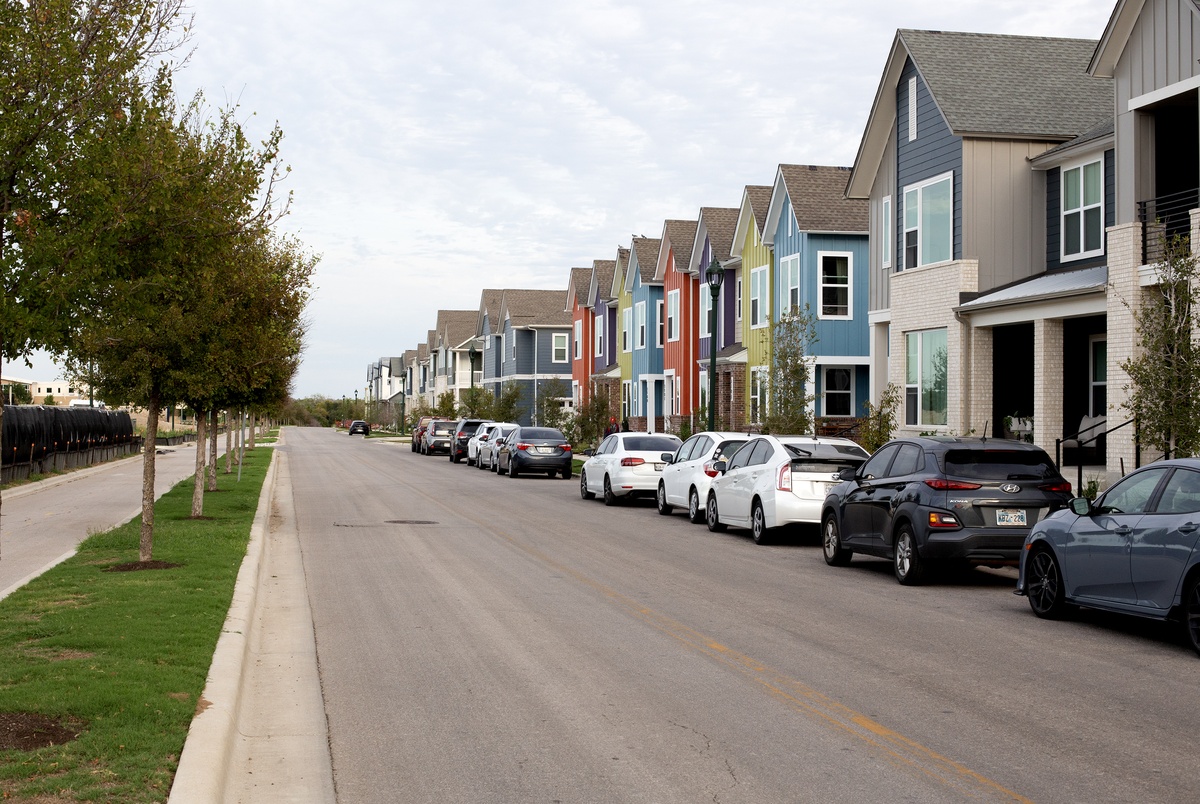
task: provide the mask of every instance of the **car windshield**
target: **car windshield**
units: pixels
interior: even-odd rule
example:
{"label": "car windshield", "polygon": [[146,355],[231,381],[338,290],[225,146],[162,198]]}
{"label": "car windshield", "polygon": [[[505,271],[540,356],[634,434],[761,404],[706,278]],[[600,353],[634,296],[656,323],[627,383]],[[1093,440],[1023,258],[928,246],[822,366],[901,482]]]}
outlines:
{"label": "car windshield", "polygon": [[639,451],[656,452],[673,451],[677,450],[681,443],[677,438],[658,436],[636,436],[623,439],[624,448],[628,451]]}
{"label": "car windshield", "polygon": [[862,448],[852,444],[835,444],[825,443],[795,444],[783,443],[784,447],[794,461],[799,460],[811,461],[820,463],[833,462],[839,463],[843,466],[854,466],[866,460],[869,456]]}
{"label": "car windshield", "polygon": [[1057,477],[1058,473],[1046,453],[1036,450],[953,449],[944,454],[945,471],[948,476],[981,480],[1038,480]]}
{"label": "car windshield", "polygon": [[524,428],[521,432],[522,439],[550,439],[565,440],[565,437],[559,430],[551,428]]}
{"label": "car windshield", "polygon": [[746,440],[729,440],[721,443],[714,452],[711,459],[714,462],[719,460],[726,459],[732,455],[737,449],[747,442]]}
{"label": "car windshield", "polygon": [[436,422],[430,425],[432,432],[436,435],[444,435],[453,433],[454,429],[454,422]]}

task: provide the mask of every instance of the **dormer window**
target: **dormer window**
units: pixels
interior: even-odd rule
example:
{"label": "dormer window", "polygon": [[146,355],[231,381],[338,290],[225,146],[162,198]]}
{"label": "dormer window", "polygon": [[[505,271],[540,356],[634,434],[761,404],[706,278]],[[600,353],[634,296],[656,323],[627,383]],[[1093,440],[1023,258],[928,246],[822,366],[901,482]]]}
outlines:
{"label": "dormer window", "polygon": [[1103,200],[1104,194],[1102,160],[1098,160],[1064,168],[1061,173],[1061,186],[1062,260],[1071,260],[1103,254]]}

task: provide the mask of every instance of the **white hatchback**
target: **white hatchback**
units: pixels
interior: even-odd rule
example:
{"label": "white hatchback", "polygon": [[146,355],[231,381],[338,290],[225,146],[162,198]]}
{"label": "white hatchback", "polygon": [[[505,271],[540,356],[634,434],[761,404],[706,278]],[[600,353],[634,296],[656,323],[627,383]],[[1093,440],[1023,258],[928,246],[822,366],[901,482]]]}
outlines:
{"label": "white hatchback", "polygon": [[661,455],[665,452],[675,452],[682,443],[675,435],[622,432],[607,436],[596,451],[584,462],[580,475],[580,491],[582,499],[589,500],[601,494],[606,505],[614,505],[622,499],[640,496],[654,496],[665,464]]}
{"label": "white hatchback", "polygon": [[819,523],[822,505],[830,488],[840,482],[838,472],[845,468],[857,467],[870,456],[865,450],[849,439],[831,437],[762,435],[755,437],[737,450],[728,461],[718,461],[714,467],[719,475],[712,479],[706,506],[706,521],[711,531],[722,531],[729,525],[749,528],[756,543],[765,544],[772,529],[794,523]]}
{"label": "white hatchback", "polygon": [[676,506],[686,506],[689,519],[692,523],[699,524],[705,521],[704,512],[711,480],[718,475],[713,466],[716,461],[730,457],[737,448],[754,436],[744,433],[705,431],[692,436],[667,460],[660,479],[656,500],[658,512],[668,516]]}

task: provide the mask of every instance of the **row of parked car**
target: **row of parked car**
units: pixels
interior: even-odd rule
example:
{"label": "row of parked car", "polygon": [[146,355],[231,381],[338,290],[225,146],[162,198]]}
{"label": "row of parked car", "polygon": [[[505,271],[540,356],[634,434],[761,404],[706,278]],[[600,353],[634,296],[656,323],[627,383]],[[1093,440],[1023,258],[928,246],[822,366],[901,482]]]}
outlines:
{"label": "row of parked car", "polygon": [[[581,498],[615,505],[639,497],[654,498],[659,515],[684,510],[689,521],[719,532],[731,527],[747,529],[756,543],[766,543],[784,527],[802,525],[819,527],[824,560],[832,567],[846,566],[856,553],[890,560],[896,579],[903,585],[921,584],[936,566],[1018,566],[1017,594],[1026,596],[1036,616],[1056,619],[1075,605],[1181,623],[1191,646],[1200,651],[1200,459],[1184,458],[1159,461],[1131,472],[1093,501],[1072,497],[1071,487],[1042,448],[1021,441],[936,436],[896,438],[871,455],[847,438],[702,432],[682,441],[674,435],[621,432],[607,435],[595,450],[587,450],[578,481]],[[430,422],[412,448],[425,454],[444,452],[452,459],[511,476],[538,470],[571,478],[571,446],[558,430],[466,419]]]}

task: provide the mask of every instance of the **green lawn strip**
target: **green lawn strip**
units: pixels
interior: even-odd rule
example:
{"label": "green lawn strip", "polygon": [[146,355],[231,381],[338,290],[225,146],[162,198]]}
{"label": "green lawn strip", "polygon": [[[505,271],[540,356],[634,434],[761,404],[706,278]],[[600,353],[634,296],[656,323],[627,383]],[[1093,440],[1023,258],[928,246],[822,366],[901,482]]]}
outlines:
{"label": "green lawn strip", "polygon": [[54,795],[56,801],[156,802],[165,801],[231,599],[272,450],[247,451],[240,484],[236,474],[218,473],[218,492],[205,494],[205,520],[189,520],[192,480],[184,480],[157,502],[153,559],[182,565],[176,568],[127,572],[104,572],[105,567],[138,560],[139,519],[85,540],[75,556],[0,601],[0,712],[30,712],[76,720],[83,728],[78,740],[36,751],[0,751],[0,798],[5,800]]}

